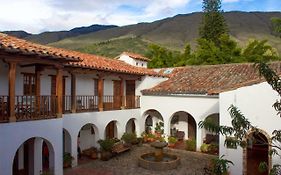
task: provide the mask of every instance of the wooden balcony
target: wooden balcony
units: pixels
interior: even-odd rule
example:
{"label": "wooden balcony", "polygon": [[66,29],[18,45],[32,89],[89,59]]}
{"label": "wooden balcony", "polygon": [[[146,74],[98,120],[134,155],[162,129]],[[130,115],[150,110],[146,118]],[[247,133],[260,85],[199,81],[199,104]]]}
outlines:
{"label": "wooden balcony", "polygon": [[[15,96],[15,110],[14,108],[16,120],[17,121],[37,120],[44,119],[55,118],[57,112],[56,108],[57,97],[55,96]],[[8,122],[10,114],[9,113],[9,96],[0,96],[0,122]]]}
{"label": "wooden balcony", "polygon": [[[74,98],[71,96],[64,96],[62,101],[63,109],[63,114],[78,112],[76,113],[101,111],[98,106],[99,100],[104,100],[103,101],[103,106],[102,110],[107,111],[113,110],[130,109],[135,109],[140,107],[140,96],[102,96],[102,99],[97,96],[83,95],[79,95]],[[15,96],[15,110],[14,108],[15,113],[16,121],[22,121],[35,120],[55,118],[57,117],[57,96]],[[9,96],[0,96],[0,122],[9,122],[9,116],[10,118],[9,109]],[[75,99],[75,111],[73,108],[72,99]]]}

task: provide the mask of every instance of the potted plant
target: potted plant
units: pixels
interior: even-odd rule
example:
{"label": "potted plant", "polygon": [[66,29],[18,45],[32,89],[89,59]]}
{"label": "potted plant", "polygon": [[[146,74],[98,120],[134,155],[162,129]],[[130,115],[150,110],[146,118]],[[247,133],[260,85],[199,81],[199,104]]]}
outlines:
{"label": "potted plant", "polygon": [[73,158],[74,159],[71,155],[71,154],[66,152],[65,154],[64,152],[63,159],[63,166],[64,168],[71,167],[72,163]]}
{"label": "potted plant", "polygon": [[131,145],[132,144],[136,144],[137,142],[137,137],[135,133],[126,133],[126,132],[122,135],[121,140],[122,140],[127,144]]}
{"label": "potted plant", "polygon": [[232,164],[234,163],[226,159],[223,159],[224,155],[220,156],[222,157],[217,157],[211,160],[211,162],[209,168],[212,175],[229,175],[228,169],[230,164],[234,165]]}
{"label": "potted plant", "polygon": [[150,142],[154,142],[156,137],[154,134],[150,133],[148,134],[147,135],[147,141]]}
{"label": "potted plant", "polygon": [[168,147],[174,148],[177,141],[177,138],[173,137],[174,136],[169,136],[168,139]]}
{"label": "potted plant", "polygon": [[163,126],[164,128],[164,123],[162,121],[158,121],[160,122],[157,122],[155,127],[154,130],[155,128],[155,133],[157,137],[161,137],[161,136],[164,132]]}
{"label": "potted plant", "polygon": [[101,153],[101,160],[106,161],[110,159],[112,155],[111,152],[111,150],[115,142],[113,139],[107,139],[103,140],[101,139],[99,140],[98,141],[99,145],[100,143]]}
{"label": "potted plant", "polygon": [[190,140],[186,140],[186,150],[189,151],[196,151],[196,140],[194,139],[188,139]]}

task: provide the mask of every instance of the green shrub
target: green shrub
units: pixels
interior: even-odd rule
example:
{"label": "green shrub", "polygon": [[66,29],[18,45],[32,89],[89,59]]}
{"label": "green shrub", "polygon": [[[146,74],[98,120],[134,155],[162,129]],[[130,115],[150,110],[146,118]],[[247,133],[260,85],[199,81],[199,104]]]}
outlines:
{"label": "green shrub", "polygon": [[169,136],[168,139],[168,143],[175,144],[177,142],[177,138],[173,137],[174,136]]}
{"label": "green shrub", "polygon": [[208,152],[209,144],[203,143],[200,147],[200,151],[204,153],[207,153]]}
{"label": "green shrub", "polygon": [[190,139],[192,140],[186,140],[186,150],[191,151],[196,151],[196,140],[194,139]]}
{"label": "green shrub", "polygon": [[99,145],[100,143],[101,150],[106,151],[111,151],[112,148],[115,143],[114,139],[107,139],[103,140],[102,139],[98,140]]}
{"label": "green shrub", "polygon": [[121,140],[122,140],[126,143],[132,144],[137,142],[137,137],[135,133],[126,133],[126,132],[122,135]]}

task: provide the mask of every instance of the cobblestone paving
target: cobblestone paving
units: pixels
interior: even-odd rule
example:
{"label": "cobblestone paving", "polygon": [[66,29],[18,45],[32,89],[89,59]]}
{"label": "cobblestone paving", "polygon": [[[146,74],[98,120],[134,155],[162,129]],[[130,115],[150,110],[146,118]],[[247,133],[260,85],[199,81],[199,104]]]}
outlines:
{"label": "cobblestone paving", "polygon": [[113,158],[108,161],[95,160],[87,164],[81,165],[76,168],[70,169],[65,171],[64,175],[203,175],[204,173],[203,169],[207,164],[210,159],[214,158],[214,156],[210,155],[182,150],[172,150],[165,147],[164,152],[171,153],[177,155],[181,158],[181,164],[177,168],[177,169],[165,171],[152,171],[144,169],[138,166],[137,160],[140,155],[144,153],[152,152],[154,150],[149,146],[144,146],[140,147],[134,146],[131,151],[123,153]]}

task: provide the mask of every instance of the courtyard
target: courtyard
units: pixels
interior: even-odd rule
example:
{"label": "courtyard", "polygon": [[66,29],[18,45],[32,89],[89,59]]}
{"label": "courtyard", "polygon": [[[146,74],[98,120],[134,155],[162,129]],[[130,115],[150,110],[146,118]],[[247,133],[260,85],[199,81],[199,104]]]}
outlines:
{"label": "courtyard", "polygon": [[181,160],[181,163],[176,169],[167,171],[152,171],[144,169],[138,166],[138,157],[145,153],[152,152],[155,150],[147,144],[142,145],[144,146],[133,146],[131,150],[116,156],[112,158],[108,161],[94,160],[84,164],[78,166],[74,168],[69,168],[64,170],[64,175],[199,175],[204,174],[204,169],[208,164],[211,159],[216,156],[201,153],[175,149],[165,148],[164,152],[173,154],[179,156]]}

